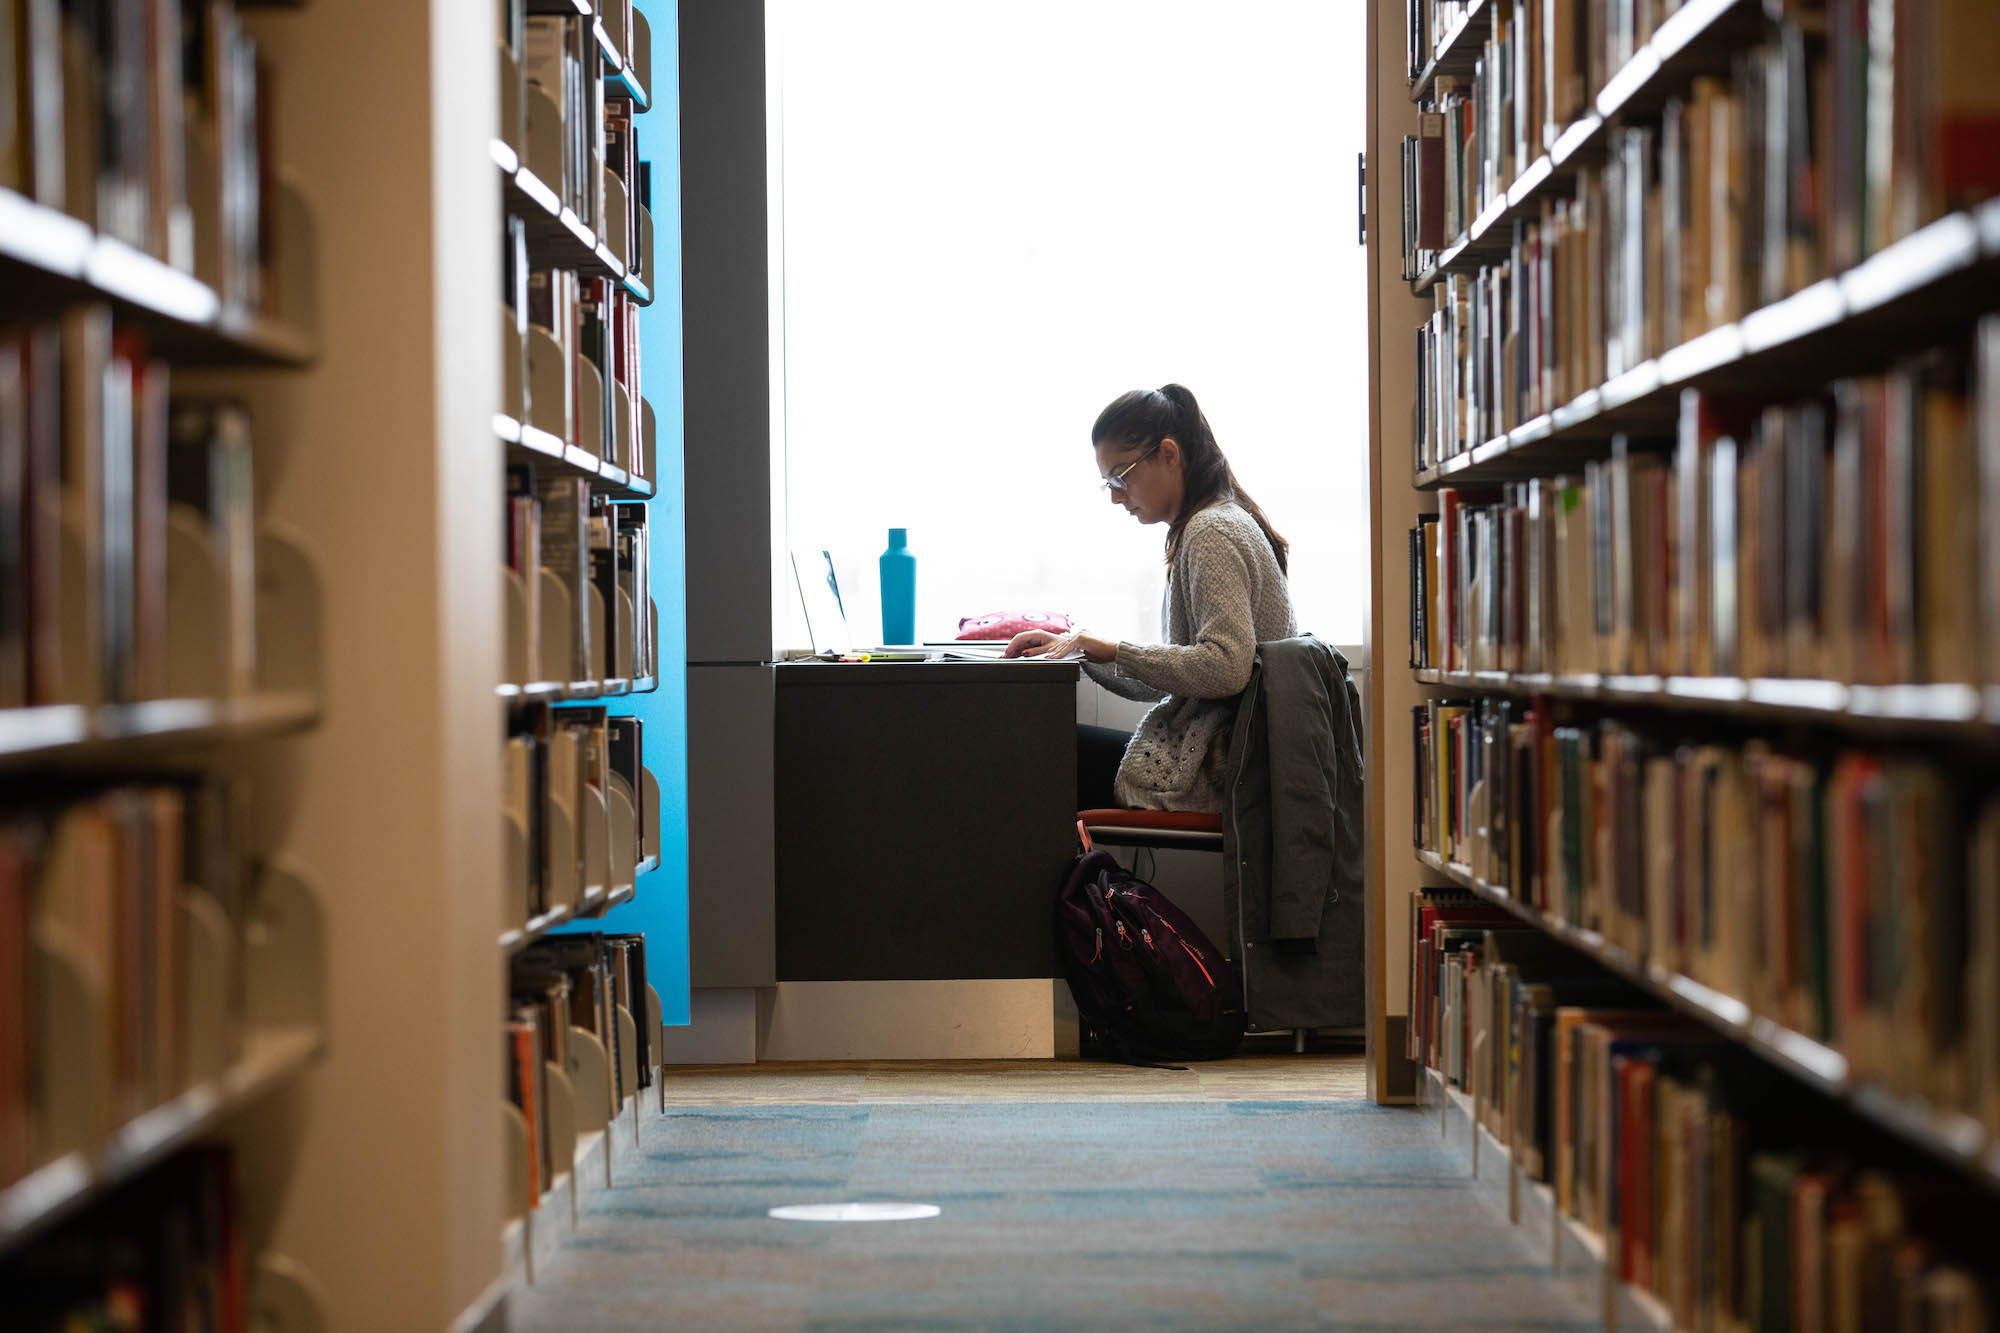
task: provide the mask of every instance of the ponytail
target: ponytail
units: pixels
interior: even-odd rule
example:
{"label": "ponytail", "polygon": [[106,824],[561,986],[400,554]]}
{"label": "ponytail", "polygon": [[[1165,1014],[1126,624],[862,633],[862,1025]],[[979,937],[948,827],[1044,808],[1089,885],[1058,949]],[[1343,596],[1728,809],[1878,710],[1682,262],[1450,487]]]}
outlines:
{"label": "ponytail", "polygon": [[1174,561],[1186,524],[1196,513],[1216,503],[1233,501],[1255,520],[1268,541],[1280,570],[1288,573],[1289,543],[1277,532],[1260,506],[1240,486],[1192,392],[1176,382],[1154,390],[1136,390],[1120,396],[1101,413],[1091,432],[1093,444],[1106,441],[1133,448],[1151,448],[1169,436],[1178,442],[1184,464],[1183,500],[1179,514],[1171,522],[1166,540],[1166,561]]}

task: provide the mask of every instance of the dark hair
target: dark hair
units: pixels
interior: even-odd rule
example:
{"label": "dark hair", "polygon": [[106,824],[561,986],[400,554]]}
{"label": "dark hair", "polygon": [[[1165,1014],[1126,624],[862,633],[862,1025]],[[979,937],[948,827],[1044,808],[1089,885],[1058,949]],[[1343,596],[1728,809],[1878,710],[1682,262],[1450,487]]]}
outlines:
{"label": "dark hair", "polygon": [[1184,493],[1180,511],[1171,522],[1166,541],[1166,559],[1171,564],[1186,524],[1193,515],[1213,504],[1233,500],[1255,520],[1268,540],[1280,570],[1288,572],[1288,542],[1277,532],[1259,505],[1239,485],[1191,391],[1172,382],[1156,390],[1135,390],[1119,396],[1099,414],[1091,434],[1093,445],[1107,442],[1127,448],[1152,449],[1169,436],[1178,443],[1184,468]]}

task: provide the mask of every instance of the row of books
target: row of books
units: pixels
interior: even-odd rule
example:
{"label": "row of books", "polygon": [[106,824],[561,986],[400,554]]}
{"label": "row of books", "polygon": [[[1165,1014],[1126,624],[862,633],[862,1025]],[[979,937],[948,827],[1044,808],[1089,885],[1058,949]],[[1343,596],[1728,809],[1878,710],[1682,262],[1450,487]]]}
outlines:
{"label": "row of books", "polygon": [[[643,760],[643,722],[635,717],[610,715],[604,707],[529,705],[512,712],[506,746],[505,813],[526,836],[526,883],[514,886],[525,896],[509,908],[517,923],[524,923],[563,905],[575,906],[575,894],[588,884],[585,853],[594,839],[609,849],[607,870],[636,865],[644,856],[643,843],[654,812],[646,806]],[[615,796],[633,810],[633,847],[615,846],[610,810]],[[567,840],[553,833],[562,826],[572,831]],[[588,829],[585,820],[603,820],[602,828]]]}
{"label": "row of books", "polygon": [[[1568,187],[1513,224],[1505,256],[1475,273],[1450,273],[1433,290],[1435,309],[1417,335],[1421,391],[1415,410],[1416,466],[1428,467],[1571,401],[1581,393],[1678,345],[1845,268],[1946,213],[2000,193],[2000,160],[1979,148],[2000,133],[2000,113],[1984,86],[1983,64],[2000,52],[2000,15],[1981,0],[1947,0],[1934,6],[1842,6],[1834,18],[1805,6],[1771,24],[1765,43],[1735,53],[1733,77],[1699,76],[1652,119],[1615,123],[1605,131],[1603,160],[1579,167]],[[1455,235],[1505,183],[1450,136],[1481,99],[1441,78],[1439,96],[1449,107],[1406,148],[1406,267],[1413,277],[1435,257],[1425,242]],[[1866,41],[1852,33],[1856,13],[1868,15]]]}
{"label": "row of books", "polygon": [[239,1168],[230,1147],[205,1145],[187,1149],[159,1167],[100,1200],[76,1218],[0,1264],[0,1288],[8,1292],[8,1327],[23,1333],[79,1333],[83,1330],[172,1330],[176,1333],[246,1333],[259,1325],[253,1318],[248,1236],[238,1193]]}
{"label": "row of books", "polygon": [[1806,400],[1764,405],[1690,390],[1682,392],[1677,443],[1647,446],[1617,436],[1609,458],[1587,463],[1580,472],[1509,483],[1490,490],[1440,490],[1439,513],[1424,516],[1410,534],[1412,665],[1446,670],[1783,677],[1869,685],[2000,681],[2000,514],[1990,511],[2000,469],[2000,315],[1979,326],[1973,347],[1935,350],[1883,374],[1842,380]]}
{"label": "row of books", "polygon": [[233,309],[261,309],[276,251],[271,70],[240,26],[231,0],[12,0],[0,42],[0,187],[79,218],[96,230],[210,283]]}
{"label": "row of books", "polygon": [[1937,1170],[1911,1165],[1897,1147],[1855,1135],[1838,1112],[1688,1019],[1652,1005],[1538,931],[1510,927],[1485,906],[1456,891],[1423,889],[1412,895],[1414,1001],[1411,1055],[1472,1096],[1482,1126],[1511,1151],[1527,1178],[1548,1186],[1555,1206],[1604,1240],[1609,1275],[1656,1296],[1679,1328],[1932,1330],[1989,1328],[1993,1310],[1993,1204]]}
{"label": "row of books", "polygon": [[[607,278],[582,277],[570,269],[535,266],[529,258],[524,221],[512,216],[504,248],[503,296],[510,334],[502,350],[516,361],[509,373],[522,387],[518,408],[524,421],[544,424],[572,444],[627,471],[633,478],[649,478],[652,468],[646,456],[638,304],[624,286]],[[536,401],[529,335],[531,327],[553,338],[561,356],[560,399],[549,404]]]}
{"label": "row of books", "polygon": [[[528,1199],[538,1201],[573,1164],[560,1159],[551,1130],[549,1067],[569,1073],[573,1029],[588,1033],[603,1046],[609,1058],[609,1085],[595,1102],[614,1116],[640,1089],[653,1087],[656,1060],[647,989],[644,935],[589,932],[551,936],[537,941],[510,962],[510,1011],[503,1032],[507,1100],[521,1112],[529,1128]],[[631,1017],[637,1047],[625,1053],[620,1013]],[[628,1055],[636,1072],[629,1084],[625,1067]],[[596,1127],[577,1119],[579,1134]]]}
{"label": "row of books", "polygon": [[[1989,62],[2000,45],[2000,20],[1983,0],[1939,0],[1911,6],[1803,3],[1764,7],[1753,43],[1711,61],[1658,112],[1658,164],[1631,196],[1654,201],[1658,211],[1628,219],[1695,239],[1739,209],[1743,228],[1733,253],[1770,301],[1825,273],[1840,271],[1928,220],[2000,188],[2000,170],[1981,146],[2000,124],[1987,79]],[[1557,141],[1681,6],[1670,0],[1492,0],[1486,36],[1472,76],[1439,76],[1429,91],[1416,154],[1421,170],[1405,180],[1406,202],[1421,220],[1419,250],[1447,245]],[[1632,117],[1633,126],[1654,129],[1651,110]],[[1723,202],[1701,217],[1704,200]]]}
{"label": "row of books", "polygon": [[1978,775],[1938,760],[1856,749],[1798,750],[1665,725],[1563,720],[1546,703],[1492,700],[1426,703],[1413,711],[1415,844],[1510,890],[1520,902],[1603,939],[1609,946],[1741,1002],[1750,1012],[1838,1051],[1852,1077],[1978,1120],[2000,1139],[2000,878],[2000,796]]}
{"label": "row of books", "polygon": [[[658,650],[652,617],[647,509],[643,503],[616,503],[593,489],[588,480],[556,469],[538,477],[534,463],[509,464],[504,557],[508,568],[521,578],[526,594],[526,682],[628,679],[658,675]],[[541,571],[559,580],[568,599],[572,629],[569,661],[542,661]],[[601,601],[603,616],[597,615],[593,591]]]}
{"label": "row of books", "polygon": [[[19,802],[0,820],[0,1072],[0,1187],[69,1152],[93,1150],[117,1127],[181,1093],[240,1055],[246,1030],[243,946],[251,896],[249,867],[242,847],[243,809],[226,779],[212,776],[70,791],[56,788]],[[220,988],[224,1003],[198,998],[190,982]],[[194,956],[211,972],[199,978],[188,975]],[[190,930],[207,930],[216,938],[191,940]]]}
{"label": "row of books", "polygon": [[[191,693],[238,693],[255,688],[255,546],[248,419],[243,407],[226,400],[170,398],[170,372],[134,330],[115,328],[108,306],[84,304],[48,321],[0,329],[0,708],[63,703],[113,703]],[[170,652],[169,605],[177,590],[211,607],[220,640],[202,660]]]}
{"label": "row of books", "polygon": [[[527,106],[526,90],[533,89],[552,103],[560,122],[563,146],[560,178],[546,182],[584,225],[603,237],[624,239],[627,270],[644,272],[646,256],[633,247],[641,237],[640,209],[649,205],[650,169],[639,158],[634,132],[632,99],[627,91],[604,80],[593,18],[575,15],[521,14],[509,22],[502,35],[522,82],[522,105]],[[630,32],[629,4],[626,30]]]}

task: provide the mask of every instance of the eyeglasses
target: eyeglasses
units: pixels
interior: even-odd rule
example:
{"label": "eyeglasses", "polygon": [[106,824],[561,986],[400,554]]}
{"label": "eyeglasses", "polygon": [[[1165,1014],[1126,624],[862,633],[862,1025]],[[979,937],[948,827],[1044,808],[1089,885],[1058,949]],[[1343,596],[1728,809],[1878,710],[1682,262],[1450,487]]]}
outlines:
{"label": "eyeglasses", "polygon": [[1157,451],[1158,446],[1156,442],[1147,448],[1136,458],[1116,470],[1101,481],[1101,488],[1114,494],[1123,494],[1128,488],[1127,475]]}

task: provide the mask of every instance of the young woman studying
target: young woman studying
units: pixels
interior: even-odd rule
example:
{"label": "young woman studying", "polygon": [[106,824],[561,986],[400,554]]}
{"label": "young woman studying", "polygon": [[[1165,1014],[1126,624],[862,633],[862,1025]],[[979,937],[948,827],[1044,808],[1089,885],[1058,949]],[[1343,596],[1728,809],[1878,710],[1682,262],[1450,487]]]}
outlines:
{"label": "young woman studying", "polygon": [[1080,725],[1078,751],[1078,799],[1081,809],[1119,807],[1205,812],[1222,810],[1225,760],[1235,701],[1250,679],[1258,643],[1293,637],[1296,629],[1286,578],[1288,544],[1237,482],[1193,394],[1176,383],[1154,390],[1136,390],[1120,396],[1101,412],[1090,434],[1103,485],[1112,500],[1143,524],[1168,524],[1164,550],[1168,574],[1160,644],[1114,643],[1081,629],[1063,635],[1031,630],[1015,637],[1006,650],[1009,657],[1083,655],[1085,671],[1106,688],[1128,699],[1156,702],[1133,734]]}

